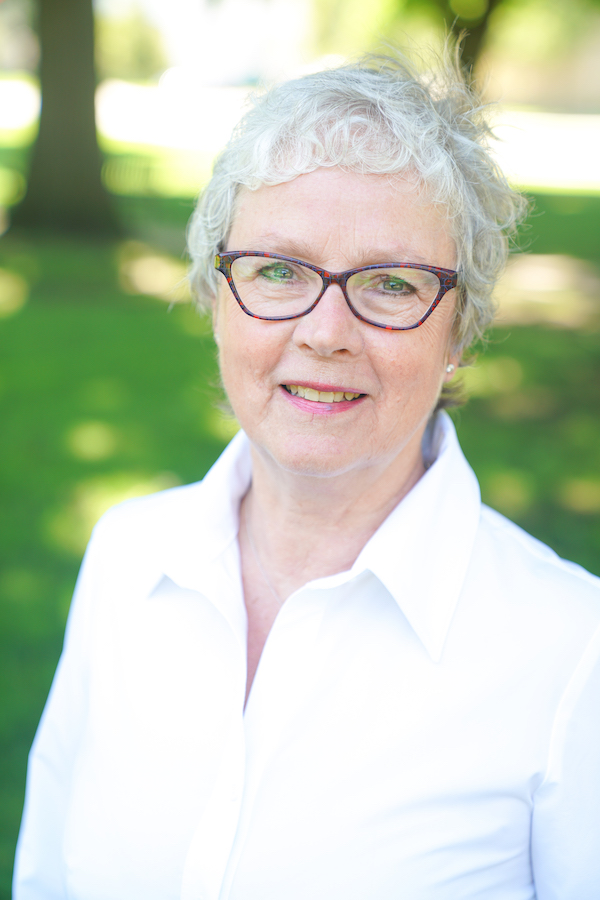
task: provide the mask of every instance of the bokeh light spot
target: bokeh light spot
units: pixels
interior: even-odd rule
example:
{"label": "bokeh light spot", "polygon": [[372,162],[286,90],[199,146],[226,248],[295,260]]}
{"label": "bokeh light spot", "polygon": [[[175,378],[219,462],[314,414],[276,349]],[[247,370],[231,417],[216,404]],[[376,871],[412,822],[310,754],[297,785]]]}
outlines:
{"label": "bokeh light spot", "polygon": [[105,459],[113,455],[118,445],[118,436],[116,430],[105,422],[97,421],[80,422],[68,432],[66,438],[67,446],[72,455],[79,459],[87,461],[97,461]]}
{"label": "bokeh light spot", "polygon": [[485,397],[516,390],[520,386],[523,378],[523,371],[521,365],[516,359],[506,356],[499,356],[494,358],[478,361],[471,367],[465,369],[463,376],[468,394],[472,396]]}
{"label": "bokeh light spot", "polygon": [[171,303],[189,301],[190,295],[186,279],[187,267],[183,261],[157,252],[137,241],[126,241],[120,246],[118,254],[119,278],[122,289],[128,293],[153,296]]}
{"label": "bokeh light spot", "polygon": [[543,385],[531,385],[521,390],[500,395],[492,399],[490,403],[490,409],[497,418],[510,420],[542,419],[550,415],[557,409],[557,395],[549,388]]}
{"label": "bokeh light spot", "polygon": [[0,269],[0,318],[9,316],[19,311],[25,304],[27,300],[29,287],[25,279],[13,272],[4,269]]}
{"label": "bokeh light spot", "polygon": [[10,206],[16,204],[23,198],[26,188],[26,181],[22,173],[10,168],[0,166],[0,205],[5,206]]}
{"label": "bokeh light spot", "polygon": [[509,516],[520,514],[527,510],[531,505],[533,500],[533,492],[530,482],[524,473],[512,470],[505,470],[493,474],[484,480],[484,493],[487,501],[492,507]]}
{"label": "bokeh light spot", "polygon": [[118,503],[179,485],[181,480],[172,472],[159,473],[153,476],[147,476],[134,472],[116,472],[105,476],[101,476],[79,483],[74,490],[70,501],[47,518],[44,527],[45,533],[51,544],[71,553],[78,555],[83,552],[96,522],[108,509]]}
{"label": "bokeh light spot", "polygon": [[559,493],[559,501],[563,507],[575,512],[585,514],[592,514],[600,512],[600,479],[571,479],[564,483]]}
{"label": "bokeh light spot", "polygon": [[495,295],[499,303],[498,324],[546,324],[570,328],[593,326],[600,321],[600,273],[591,263],[564,255],[518,254],[510,259],[505,273],[498,284]]}
{"label": "bokeh light spot", "polygon": [[2,78],[0,82],[0,128],[7,130],[19,130],[28,126],[38,117],[41,107],[41,93],[39,87],[30,81],[22,78]]}

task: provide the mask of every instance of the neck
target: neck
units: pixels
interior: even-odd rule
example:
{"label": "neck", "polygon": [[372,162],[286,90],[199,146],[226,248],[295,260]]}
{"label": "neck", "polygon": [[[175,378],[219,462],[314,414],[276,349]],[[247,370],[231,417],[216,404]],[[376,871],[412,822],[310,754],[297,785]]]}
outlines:
{"label": "neck", "polygon": [[419,434],[401,453],[386,465],[375,466],[339,475],[323,477],[293,473],[282,469],[252,445],[253,479],[251,487],[243,502],[242,514],[250,525],[255,551],[277,595],[284,599],[310,580],[349,569],[366,543],[393,509],[411,489],[424,473]]}

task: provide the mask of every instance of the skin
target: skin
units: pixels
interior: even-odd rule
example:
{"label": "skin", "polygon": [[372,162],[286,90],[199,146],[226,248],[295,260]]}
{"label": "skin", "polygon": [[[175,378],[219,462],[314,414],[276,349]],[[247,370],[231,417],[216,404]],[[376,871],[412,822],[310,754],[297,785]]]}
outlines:
{"label": "skin", "polygon": [[[443,384],[453,376],[445,371],[449,362],[458,368],[459,358],[450,347],[456,291],[450,291],[422,326],[408,332],[391,332],[365,324],[353,316],[338,286],[331,286],[309,316],[282,322],[260,321],[241,311],[223,276],[213,315],[223,382],[236,416],[251,441],[253,483],[241,506],[240,545],[243,584],[248,617],[248,694],[266,639],[283,600],[309,580],[349,569],[364,545],[395,506],[424,474],[420,441]],[[336,272],[378,262],[416,262],[454,269],[456,254],[449,223],[442,210],[426,202],[409,179],[322,168],[283,184],[242,192],[226,250],[264,250],[292,256]],[[339,405],[301,400],[284,391],[283,384],[303,385],[317,389],[361,392],[361,399]],[[255,554],[248,539],[248,525],[253,536]]]}

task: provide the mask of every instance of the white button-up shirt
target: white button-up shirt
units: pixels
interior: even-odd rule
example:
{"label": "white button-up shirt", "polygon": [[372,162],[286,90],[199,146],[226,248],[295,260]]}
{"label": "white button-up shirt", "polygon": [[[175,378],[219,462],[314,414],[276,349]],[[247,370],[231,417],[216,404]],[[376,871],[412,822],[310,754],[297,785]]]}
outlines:
{"label": "white button-up shirt", "polygon": [[484,900],[600,900],[600,582],[480,503],[477,481],[463,456],[446,414],[437,420],[438,458],[367,543],[350,571],[309,582],[285,601],[268,636],[245,712],[246,628],[237,538],[239,504],[251,481],[248,439],[238,434],[203,482],[126,503],[109,512],[97,527],[82,567],[59,668],[30,758],[26,806],[17,857],[14,900]]}

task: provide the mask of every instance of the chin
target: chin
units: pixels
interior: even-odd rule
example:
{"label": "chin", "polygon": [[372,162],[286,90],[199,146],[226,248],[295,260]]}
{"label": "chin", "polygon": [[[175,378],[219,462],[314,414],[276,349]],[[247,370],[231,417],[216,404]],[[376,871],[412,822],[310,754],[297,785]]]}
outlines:
{"label": "chin", "polygon": [[305,477],[324,478],[343,475],[355,468],[363,468],[355,453],[349,454],[351,442],[328,437],[319,439],[294,436],[276,446],[268,446],[263,448],[262,452],[266,452],[282,470]]}

